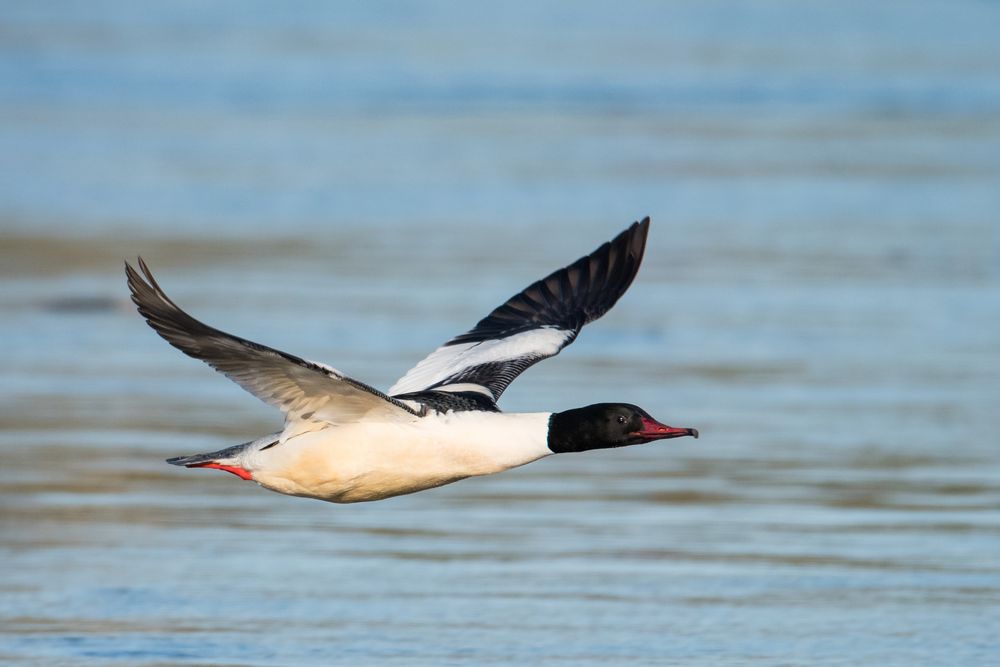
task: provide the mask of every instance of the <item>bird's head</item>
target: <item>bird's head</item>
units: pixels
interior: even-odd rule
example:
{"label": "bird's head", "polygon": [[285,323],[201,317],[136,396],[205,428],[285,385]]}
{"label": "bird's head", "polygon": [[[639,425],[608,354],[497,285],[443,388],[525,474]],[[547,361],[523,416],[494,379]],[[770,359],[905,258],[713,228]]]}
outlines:
{"label": "bird's head", "polygon": [[657,440],[689,436],[698,437],[698,430],[691,428],[679,428],[668,426],[657,421],[644,410],[635,405],[623,403],[599,403],[583,407],[555,413],[550,417],[548,435],[548,446],[554,453],[576,452],[594,449],[611,448],[647,443]]}

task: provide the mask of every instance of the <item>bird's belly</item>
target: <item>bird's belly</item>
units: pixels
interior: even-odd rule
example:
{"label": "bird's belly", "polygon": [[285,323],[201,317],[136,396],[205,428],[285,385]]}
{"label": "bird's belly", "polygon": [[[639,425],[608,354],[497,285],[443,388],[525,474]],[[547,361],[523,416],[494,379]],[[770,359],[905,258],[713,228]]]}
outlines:
{"label": "bird's belly", "polygon": [[[352,429],[344,428],[303,435],[279,446],[289,448],[283,465],[254,473],[254,479],[263,486],[277,492],[341,503],[372,501],[432,488],[473,476],[495,473],[508,467],[475,447],[417,435],[408,438],[374,439],[372,433],[354,434]],[[365,435],[361,441],[352,437]]]}

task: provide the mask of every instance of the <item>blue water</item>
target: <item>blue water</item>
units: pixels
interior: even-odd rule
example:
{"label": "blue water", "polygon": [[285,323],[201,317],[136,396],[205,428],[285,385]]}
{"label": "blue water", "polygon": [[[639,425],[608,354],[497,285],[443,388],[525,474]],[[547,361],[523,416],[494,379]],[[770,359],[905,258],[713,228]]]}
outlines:
{"label": "blue water", "polygon": [[[246,665],[408,664],[981,665],[1000,662],[1000,168],[1000,5],[986,2],[761,2],[506,3],[492,7],[446,3],[6,3],[0,11],[0,403],[0,657],[5,664]],[[654,218],[644,266],[627,296],[558,358],[530,369],[503,397],[506,410],[557,410],[603,400],[636,402],[666,422],[699,427],[702,439],[550,459],[504,474],[370,505],[337,506],[272,494],[217,472],[172,469],[162,458],[223,447],[278,428],[277,414],[156,338],[126,302],[121,260],[142,253],[174,299],[210,324],[342,369],[383,389],[440,342],[467,328],[517,289],[585,253],[647,213]]]}

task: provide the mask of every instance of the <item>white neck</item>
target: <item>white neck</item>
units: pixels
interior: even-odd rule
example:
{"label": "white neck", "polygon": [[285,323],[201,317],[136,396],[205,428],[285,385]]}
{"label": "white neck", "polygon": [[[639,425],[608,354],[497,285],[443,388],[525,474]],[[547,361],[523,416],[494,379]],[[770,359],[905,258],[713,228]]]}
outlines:
{"label": "white neck", "polygon": [[456,450],[481,457],[483,464],[493,469],[488,472],[497,472],[529,463],[554,453],[548,447],[548,426],[551,413],[490,413],[475,411],[463,411],[425,417],[429,431],[439,433],[439,444],[447,449],[454,445]]}

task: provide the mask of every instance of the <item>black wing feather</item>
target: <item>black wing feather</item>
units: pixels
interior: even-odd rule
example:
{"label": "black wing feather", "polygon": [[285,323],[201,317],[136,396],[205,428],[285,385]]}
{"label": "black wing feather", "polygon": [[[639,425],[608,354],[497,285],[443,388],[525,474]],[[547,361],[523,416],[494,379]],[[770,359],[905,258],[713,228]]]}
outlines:
{"label": "black wing feather", "polygon": [[543,326],[552,326],[577,332],[586,324],[604,315],[628,289],[637,273],[644,251],[650,219],[646,217],[640,222],[636,222],[612,240],[603,244],[592,253],[532,284],[495,309],[469,331],[448,341],[445,346],[503,338]]}
{"label": "black wing feather", "polygon": [[[628,228],[590,254],[530,285],[495,309],[467,332],[454,337],[408,372],[388,392],[393,395],[431,390],[458,384],[478,384],[496,400],[515,378],[534,363],[554,355],[574,340],[583,326],[605,314],[626,291],[634,279],[643,258],[650,220],[646,217]],[[553,348],[552,338],[538,335],[539,349],[527,349],[513,358],[497,358],[489,346],[517,335],[545,329],[556,330],[564,334]]]}

